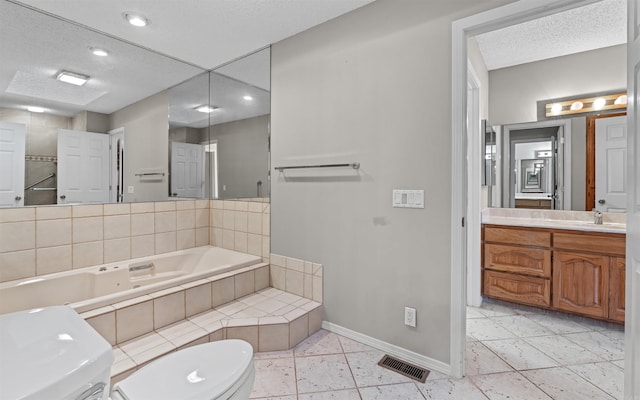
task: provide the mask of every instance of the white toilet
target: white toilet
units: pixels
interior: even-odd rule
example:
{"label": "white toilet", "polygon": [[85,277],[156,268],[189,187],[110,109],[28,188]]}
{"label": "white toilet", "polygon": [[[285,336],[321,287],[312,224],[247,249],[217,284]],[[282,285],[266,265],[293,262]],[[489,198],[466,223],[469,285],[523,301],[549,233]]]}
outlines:
{"label": "white toilet", "polygon": [[72,309],[66,306],[57,306],[0,315],[0,399],[41,400],[177,400],[248,399],[254,382],[253,350],[250,344],[241,340],[227,340],[198,345],[173,353],[154,361],[118,383],[109,391],[111,365],[114,359],[111,347],[101,336]]}

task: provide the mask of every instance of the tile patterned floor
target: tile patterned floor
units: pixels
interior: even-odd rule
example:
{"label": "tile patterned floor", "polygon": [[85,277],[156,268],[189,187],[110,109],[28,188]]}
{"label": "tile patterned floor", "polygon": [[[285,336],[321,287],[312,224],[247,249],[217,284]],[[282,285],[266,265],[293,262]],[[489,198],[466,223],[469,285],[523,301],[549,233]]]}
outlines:
{"label": "tile patterned floor", "polygon": [[352,340],[324,330],[318,332],[291,350],[268,353],[255,353],[256,378],[251,399],[270,400],[429,400],[525,400],[611,400],[623,398],[623,327],[590,320],[565,316],[521,307],[513,307],[500,303],[487,302],[480,308],[467,308],[467,325],[466,378],[454,380],[432,371],[424,385],[376,365],[384,353]]}

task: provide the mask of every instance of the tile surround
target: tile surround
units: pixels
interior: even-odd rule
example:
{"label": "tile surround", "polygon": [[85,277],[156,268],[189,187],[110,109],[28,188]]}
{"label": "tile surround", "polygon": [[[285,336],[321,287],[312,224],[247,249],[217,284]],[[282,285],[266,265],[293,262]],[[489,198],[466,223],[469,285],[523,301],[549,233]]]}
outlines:
{"label": "tile surround", "polygon": [[[19,279],[95,265],[196,247],[210,244],[259,256],[268,262],[270,241],[269,230],[270,204],[257,199],[253,201],[188,200],[157,202],[93,205],[45,206],[0,209],[0,282]],[[227,225],[223,224],[223,213],[227,213]]]}

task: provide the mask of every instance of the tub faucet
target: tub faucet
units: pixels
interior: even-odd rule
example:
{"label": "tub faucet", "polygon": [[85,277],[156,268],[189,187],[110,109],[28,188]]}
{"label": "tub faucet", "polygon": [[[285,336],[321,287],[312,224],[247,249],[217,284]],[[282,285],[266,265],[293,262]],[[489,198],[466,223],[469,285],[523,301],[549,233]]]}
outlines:
{"label": "tub faucet", "polygon": [[600,211],[596,210],[595,212],[594,210],[594,224],[598,224],[599,225],[603,224],[603,213]]}

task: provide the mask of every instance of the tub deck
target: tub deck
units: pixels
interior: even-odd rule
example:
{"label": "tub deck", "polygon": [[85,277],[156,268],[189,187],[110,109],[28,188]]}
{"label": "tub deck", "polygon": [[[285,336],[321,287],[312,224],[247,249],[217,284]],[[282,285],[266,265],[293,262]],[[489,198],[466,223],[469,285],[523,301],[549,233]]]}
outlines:
{"label": "tub deck", "polygon": [[270,271],[268,264],[258,264],[229,272],[210,279],[204,279],[79,314],[91,325],[113,346],[115,361],[112,367],[112,383],[121,380],[149,362],[170,352],[194,345],[219,340],[236,338],[248,341],[256,352],[285,350],[291,348],[322,328],[322,304],[300,296],[270,287],[269,282]]}

